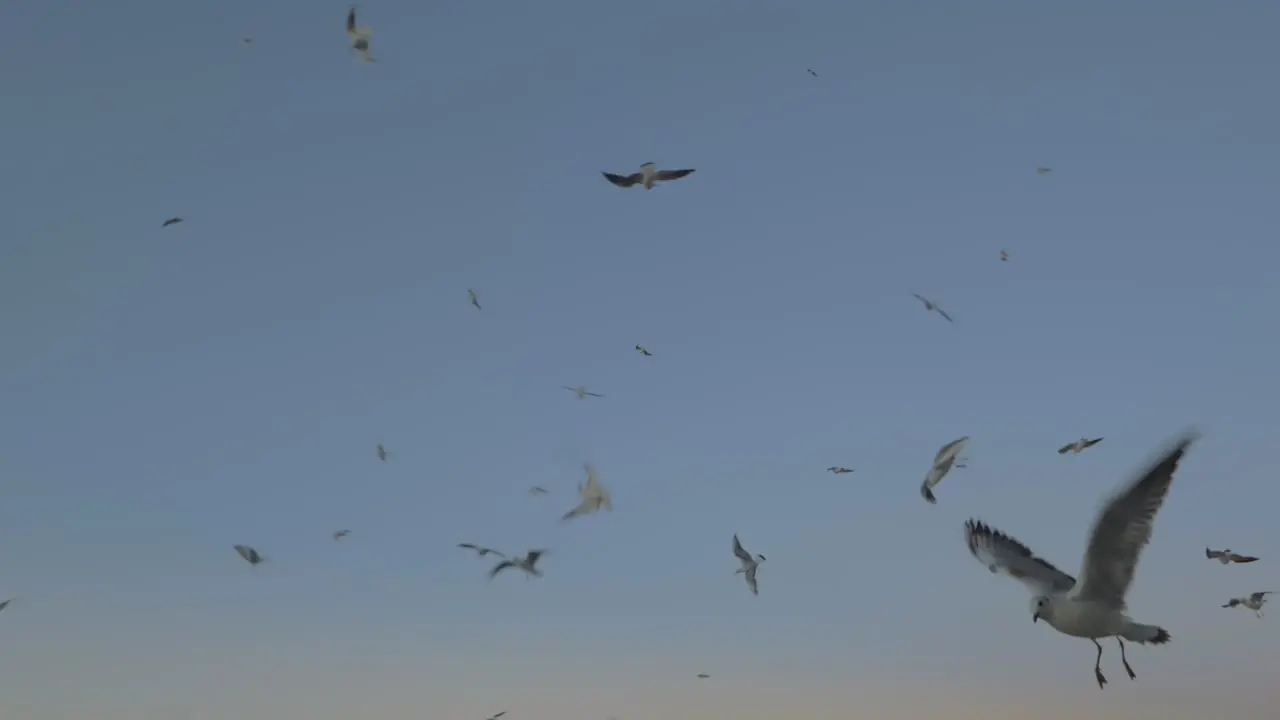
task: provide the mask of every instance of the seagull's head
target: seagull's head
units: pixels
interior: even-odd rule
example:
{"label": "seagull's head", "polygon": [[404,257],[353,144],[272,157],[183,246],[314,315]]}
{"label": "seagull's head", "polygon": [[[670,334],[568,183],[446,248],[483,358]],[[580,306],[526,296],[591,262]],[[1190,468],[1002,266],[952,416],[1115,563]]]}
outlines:
{"label": "seagull's head", "polygon": [[1038,622],[1039,619],[1043,618],[1047,620],[1051,620],[1053,613],[1053,606],[1050,598],[1046,596],[1039,596],[1031,599],[1031,607],[1033,615],[1033,623]]}

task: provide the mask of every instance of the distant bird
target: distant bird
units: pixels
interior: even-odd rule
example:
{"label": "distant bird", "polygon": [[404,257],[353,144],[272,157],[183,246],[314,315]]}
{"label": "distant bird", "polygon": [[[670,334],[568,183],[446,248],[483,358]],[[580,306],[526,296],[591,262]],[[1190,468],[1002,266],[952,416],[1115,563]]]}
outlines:
{"label": "distant bird", "polygon": [[695,169],[668,170],[658,170],[656,163],[648,162],[640,166],[639,172],[624,176],[607,172],[601,173],[613,184],[622,188],[629,188],[637,184],[642,184],[646,190],[652,189],[656,183],[677,180],[695,172]]}
{"label": "distant bird", "polygon": [[1101,437],[1091,440],[1083,437],[1078,440],[1068,444],[1058,449],[1058,454],[1065,454],[1069,452],[1077,454],[1090,447],[1102,441],[1105,438]]}
{"label": "distant bird", "polygon": [[575,393],[580,401],[581,400],[588,396],[600,398],[606,397],[604,395],[588,391],[586,386],[575,387],[567,386],[561,386],[561,388]]}
{"label": "distant bird", "polygon": [[374,32],[370,29],[357,27],[356,18],[356,9],[352,6],[347,17],[346,31],[352,43],[352,48],[360,54],[362,60],[366,62],[376,62],[370,53],[369,41]]}
{"label": "distant bird", "polygon": [[854,471],[848,468],[836,466],[832,466],[826,470],[834,474],[840,474],[851,473]]}
{"label": "distant bird", "polygon": [[6,608],[13,602],[14,598],[10,598],[0,603],[0,611],[2,611]]}
{"label": "distant bird", "polygon": [[812,76],[816,78],[817,77],[818,77],[817,73],[810,68],[806,68],[807,72]]}
{"label": "distant bird", "polygon": [[266,558],[253,548],[245,545],[233,545],[234,548],[240,556],[254,567],[264,562]]}
{"label": "distant bird", "polygon": [[534,577],[542,577],[542,572],[537,569],[536,565],[540,557],[549,551],[543,550],[530,550],[524,558],[506,559],[496,565],[490,572],[489,577],[493,578],[502,571],[508,568],[516,568],[522,570],[528,575]]}
{"label": "distant bird", "polygon": [[1252,593],[1248,598],[1234,598],[1229,600],[1222,608],[1233,608],[1239,606],[1243,606],[1254,611],[1256,616],[1259,618],[1263,617],[1262,608],[1266,601],[1268,595],[1274,594],[1274,591],[1263,591]]}
{"label": "distant bird", "polygon": [[644,356],[652,356],[652,353],[648,349],[641,345],[637,344],[635,348],[637,352]]}
{"label": "distant bird", "polygon": [[177,224],[184,222],[183,218],[179,217],[173,217],[166,220],[162,223],[162,228],[168,227]]}
{"label": "distant bird", "polygon": [[579,485],[580,503],[561,517],[561,522],[565,522],[574,518],[594,513],[603,508],[608,511],[612,511],[611,497],[607,490],[600,484],[596,470],[591,463],[587,463],[583,465],[587,475],[587,481],[585,486]]}
{"label": "distant bird", "polygon": [[337,541],[344,537],[348,536],[352,531],[344,529],[343,530],[339,530],[332,533],[332,537],[334,541]]}
{"label": "distant bird", "polygon": [[253,42],[253,38],[251,37],[244,37],[241,41],[242,44],[247,46]]}
{"label": "distant bird", "polygon": [[388,458],[389,454],[382,444],[378,444],[376,447],[376,454],[379,460],[385,462]]}
{"label": "distant bird", "polygon": [[535,486],[530,488],[528,492],[531,496],[537,496],[544,495],[548,494],[548,491],[540,486]]}
{"label": "distant bird", "polygon": [[707,679],[711,677],[709,674],[705,673],[698,673],[696,677],[700,679]]}
{"label": "distant bird", "polygon": [[508,711],[501,711],[489,717],[488,720],[497,720],[507,714]]}
{"label": "distant bird", "polygon": [[503,553],[486,547],[480,546],[470,543],[458,543],[457,547],[471,550],[477,553],[478,557],[483,557],[489,554],[493,554],[499,557],[506,557]]}
{"label": "distant bird", "polygon": [[928,299],[916,293],[912,293],[914,297],[920,300],[924,305],[927,311],[936,312],[950,322],[955,322],[945,311],[944,312],[936,302]]}
{"label": "distant bird", "polygon": [[1222,564],[1226,565],[1232,563],[1242,564],[1255,562],[1260,558],[1249,556],[1244,556],[1233,553],[1228,549],[1221,551],[1214,551],[1206,548],[1205,553],[1207,559],[1216,559]]}
{"label": "distant bird", "polygon": [[738,558],[742,565],[734,574],[744,574],[748,586],[753,595],[758,595],[757,572],[760,563],[767,560],[763,555],[753,556],[744,549],[736,533],[733,537],[733,554]]}
{"label": "distant bird", "polygon": [[468,292],[470,299],[470,303],[478,309],[482,309],[478,301],[478,295],[474,290],[469,288]]}
{"label": "distant bird", "polygon": [[999,255],[999,259],[1003,262],[1009,260],[1010,254],[1006,250],[1002,249]]}
{"label": "distant bird", "polygon": [[1046,175],[1054,171],[1052,168],[1044,167],[1036,167],[1036,175]]}
{"label": "distant bird", "polygon": [[936,504],[936,499],[932,492],[932,488],[938,485],[954,466],[957,458],[967,443],[968,436],[964,436],[943,446],[936,454],[930,470],[927,474],[920,490],[922,497],[932,504]]}

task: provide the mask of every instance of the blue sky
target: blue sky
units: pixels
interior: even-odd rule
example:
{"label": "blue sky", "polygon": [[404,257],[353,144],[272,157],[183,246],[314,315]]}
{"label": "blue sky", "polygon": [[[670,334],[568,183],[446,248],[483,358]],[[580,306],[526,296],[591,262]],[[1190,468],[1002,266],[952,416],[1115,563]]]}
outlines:
{"label": "blue sky", "polygon": [[[512,720],[627,720],[647,716],[762,719],[786,712],[852,717],[1053,718],[1125,711],[1137,720],[1261,716],[1279,700],[1268,669],[1280,665],[1274,625],[1220,606],[1227,598],[1280,585],[1270,458],[1276,424],[1277,190],[1276,5],[1240,2],[878,2],[427,3],[377,0],[360,5],[379,63],[361,65],[345,46],[343,3],[46,0],[15,5],[0,28],[0,91],[6,99],[0,280],[0,597],[19,597],[0,617],[0,709],[6,719],[482,718],[504,709]],[[1075,573],[1097,503],[1187,427],[1205,431],[1183,465],[1129,598],[1135,618],[1169,628],[1173,644],[1131,652],[1138,682],[1128,682],[1110,643],[1102,662],[1113,683],[1100,695],[1090,674],[1093,646],[1031,623],[1022,587],[990,575],[966,555],[961,523],[977,515]],[[544,579],[484,578],[489,564],[452,546],[468,540],[507,551],[549,547]],[[598,466],[616,510],[558,526],[588,459]],[[969,434],[969,469],[955,471],[929,507],[916,490],[939,445]],[[698,173],[650,192],[613,188],[599,176],[652,161]],[[759,598],[748,595],[729,550],[732,534],[766,557]],[[1255,566],[1225,568],[1202,558],[1205,544],[1263,556]],[[1079,457],[1053,451],[1081,434],[1107,439]],[[253,572],[231,549],[249,543],[271,559]],[[937,298],[957,323],[926,313],[910,293]],[[582,383],[608,397],[580,402],[558,387]]]}

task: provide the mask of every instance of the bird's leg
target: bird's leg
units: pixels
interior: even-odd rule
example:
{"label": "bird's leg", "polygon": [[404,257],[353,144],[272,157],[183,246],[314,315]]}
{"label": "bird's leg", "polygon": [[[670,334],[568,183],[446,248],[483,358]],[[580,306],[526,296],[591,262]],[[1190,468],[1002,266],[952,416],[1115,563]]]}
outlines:
{"label": "bird's leg", "polygon": [[1092,640],[1097,648],[1097,654],[1095,662],[1095,677],[1101,690],[1104,687],[1107,681],[1100,669],[1100,662],[1102,651],[1102,646],[1098,643],[1096,639],[1092,639]]}
{"label": "bird's leg", "polygon": [[1136,675],[1128,663],[1125,654],[1125,647],[1121,638],[1118,635],[1116,638],[1119,645],[1123,664],[1131,680],[1136,679]]}

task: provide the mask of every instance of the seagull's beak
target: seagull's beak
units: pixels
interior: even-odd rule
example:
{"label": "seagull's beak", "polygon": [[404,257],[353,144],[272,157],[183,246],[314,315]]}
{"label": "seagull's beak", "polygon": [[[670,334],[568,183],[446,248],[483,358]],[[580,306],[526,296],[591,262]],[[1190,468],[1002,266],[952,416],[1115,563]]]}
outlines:
{"label": "seagull's beak", "polygon": [[1033,624],[1037,623],[1041,615],[1037,612],[1033,614]]}

